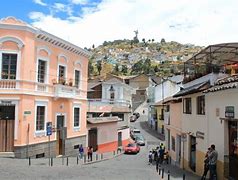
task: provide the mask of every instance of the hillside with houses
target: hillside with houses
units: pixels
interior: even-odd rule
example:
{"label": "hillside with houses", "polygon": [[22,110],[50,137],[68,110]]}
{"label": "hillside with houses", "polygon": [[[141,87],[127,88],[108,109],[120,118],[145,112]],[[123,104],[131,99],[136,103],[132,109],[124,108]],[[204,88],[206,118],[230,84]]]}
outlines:
{"label": "hillside with houses", "polygon": [[92,48],[88,49],[92,54],[90,62],[89,71],[91,76],[101,75],[105,75],[107,73],[111,73],[117,75],[135,75],[143,73],[148,74],[165,76],[173,74],[180,74],[183,69],[183,63],[190,58],[195,54],[200,51],[203,47],[198,46],[190,44],[182,44],[174,41],[166,42],[164,38],[159,42],[157,42],[153,39],[145,40],[144,38],[140,42],[135,36],[133,40],[115,40],[111,42],[106,41],[101,45],[97,47],[92,46]]}

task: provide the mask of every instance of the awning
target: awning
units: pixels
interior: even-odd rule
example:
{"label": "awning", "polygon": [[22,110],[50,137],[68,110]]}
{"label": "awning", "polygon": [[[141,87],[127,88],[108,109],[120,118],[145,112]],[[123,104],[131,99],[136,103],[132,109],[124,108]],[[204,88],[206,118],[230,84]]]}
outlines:
{"label": "awning", "polygon": [[173,97],[177,97],[186,95],[191,94],[202,91],[208,88],[209,88],[210,84],[207,80],[206,82],[204,82],[191,86],[187,88],[185,88],[180,91],[173,96]]}

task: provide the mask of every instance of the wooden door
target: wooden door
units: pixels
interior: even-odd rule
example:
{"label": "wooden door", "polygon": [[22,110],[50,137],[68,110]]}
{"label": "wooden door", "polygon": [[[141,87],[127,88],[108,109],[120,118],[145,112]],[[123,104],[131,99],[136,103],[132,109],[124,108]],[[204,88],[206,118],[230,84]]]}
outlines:
{"label": "wooden door", "polygon": [[122,146],[122,132],[118,132],[118,147]]}
{"label": "wooden door", "polygon": [[56,151],[58,155],[64,155],[64,140],[65,142],[64,138],[65,139],[63,135],[65,134],[63,134],[64,128],[64,117],[63,115],[59,115],[58,117],[57,115],[57,140],[56,149],[57,147]]}
{"label": "wooden door", "polygon": [[238,135],[237,137],[238,131],[238,123],[233,121],[229,121],[229,179],[233,180],[238,179],[238,173],[237,169],[238,165]]}
{"label": "wooden door", "polygon": [[190,136],[190,167],[195,173],[196,171],[196,137],[192,136]]}
{"label": "wooden door", "polygon": [[13,152],[14,150],[14,126],[15,120],[14,122],[15,114],[15,106],[0,106],[0,152]]}
{"label": "wooden door", "polygon": [[97,129],[95,128],[91,129],[90,128],[88,135],[88,145],[89,147],[92,146],[94,151],[97,151],[97,147],[98,149],[97,144]]}

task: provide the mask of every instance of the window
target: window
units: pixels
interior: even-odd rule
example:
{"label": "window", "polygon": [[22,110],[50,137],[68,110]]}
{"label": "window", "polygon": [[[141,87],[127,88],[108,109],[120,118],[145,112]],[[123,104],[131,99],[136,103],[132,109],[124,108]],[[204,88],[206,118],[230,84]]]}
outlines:
{"label": "window", "polygon": [[119,121],[124,121],[124,114],[122,113],[112,113],[112,116],[118,116]]}
{"label": "window", "polygon": [[204,95],[202,96],[198,96],[197,99],[197,114],[205,115],[205,96]]}
{"label": "window", "polygon": [[40,60],[38,60],[38,82],[43,83],[45,83],[46,69],[46,61]]}
{"label": "window", "polygon": [[36,119],[36,131],[40,131],[44,130],[45,118],[45,106],[37,106]]}
{"label": "window", "polygon": [[172,136],[172,150],[175,151],[175,137]]}
{"label": "window", "polygon": [[16,79],[17,62],[17,54],[11,54],[3,53],[2,56],[2,67],[1,78],[4,79]]}
{"label": "window", "polygon": [[75,71],[75,87],[79,88],[80,78],[80,71],[76,70]]}
{"label": "window", "polygon": [[58,79],[59,83],[61,84],[65,84],[65,67],[61,65],[59,65]]}
{"label": "window", "polygon": [[187,114],[191,114],[192,113],[192,109],[191,98],[184,98],[183,101],[183,113]]}
{"label": "window", "polygon": [[79,127],[80,119],[80,108],[79,107],[75,107],[74,110],[74,127]]}

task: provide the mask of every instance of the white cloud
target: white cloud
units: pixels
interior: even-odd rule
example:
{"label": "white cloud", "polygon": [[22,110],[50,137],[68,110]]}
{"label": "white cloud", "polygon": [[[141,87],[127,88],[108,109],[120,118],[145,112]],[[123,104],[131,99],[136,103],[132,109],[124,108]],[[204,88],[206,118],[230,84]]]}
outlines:
{"label": "white cloud", "polygon": [[[33,21],[33,25],[76,44],[82,47],[91,47],[92,44],[99,45],[103,43],[103,41],[111,41],[117,39],[132,39],[135,35],[133,31],[138,29],[139,33],[138,36],[141,41],[142,38],[149,39],[154,39],[159,42],[162,37],[167,41],[177,41],[183,43],[191,43],[199,45],[207,45],[216,43],[231,42],[238,41],[238,37],[236,33],[238,32],[238,24],[236,22],[238,18],[238,13],[236,13],[236,8],[238,5],[238,0],[202,0],[198,1],[184,0],[179,1],[175,0],[104,0],[94,8],[89,7],[83,8],[79,17],[71,16],[64,20],[52,15],[45,15],[37,13],[31,13],[30,17]],[[72,1],[80,3],[80,0],[71,0]]]}
{"label": "white cloud", "polygon": [[47,6],[48,5],[41,0],[33,0],[35,3],[43,6]]}
{"label": "white cloud", "polygon": [[51,8],[51,10],[53,14],[57,12],[65,12],[70,16],[71,16],[73,12],[71,6],[70,5],[66,5],[61,3],[54,3],[54,4]]}
{"label": "white cloud", "polygon": [[75,4],[79,4],[84,5],[88,3],[90,1],[86,0],[71,0],[71,3]]}

